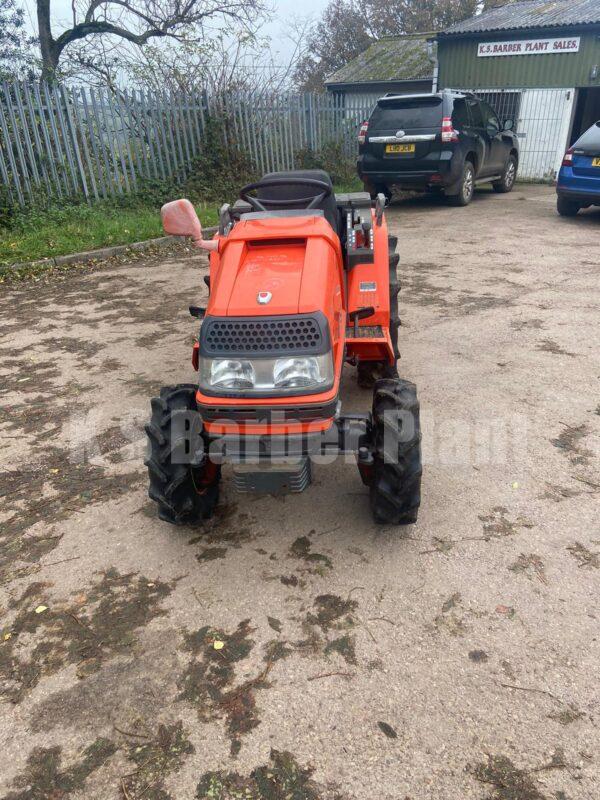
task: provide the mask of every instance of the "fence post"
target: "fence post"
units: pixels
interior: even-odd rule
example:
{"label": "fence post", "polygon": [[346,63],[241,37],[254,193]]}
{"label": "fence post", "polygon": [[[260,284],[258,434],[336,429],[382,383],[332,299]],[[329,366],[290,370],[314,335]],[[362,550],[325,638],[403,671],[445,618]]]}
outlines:
{"label": "fence post", "polygon": [[[25,199],[20,176],[17,167],[13,151],[12,144],[4,111],[4,106],[0,98],[0,126],[6,146],[7,157],[13,176],[13,180],[18,199],[21,205],[25,205]],[[6,91],[3,86],[3,91]]]}
{"label": "fence post", "polygon": [[[71,93],[71,98],[73,106],[73,111],[77,121],[77,126],[81,139],[81,143],[86,166],[92,188],[94,199],[98,200],[99,198],[94,171],[94,165],[91,160],[87,142],[86,134],[80,113],[77,98],[77,90],[73,89]],[[77,133],[73,130],[73,137],[77,143]],[[85,170],[82,170],[82,178],[85,179]],[[73,129],[73,123],[71,118],[70,120],[71,128]],[[78,162],[81,164],[81,157]]]}
{"label": "fence post", "polygon": [[[16,150],[23,183],[30,198],[33,199],[33,193],[26,161],[12,104],[10,93],[10,88],[7,82],[3,82],[3,86],[8,117],[13,131],[13,137],[12,141]],[[9,143],[12,140],[8,139]]]}
{"label": "fence post", "polygon": [[[92,149],[94,156],[94,164],[90,168],[91,173],[95,166],[98,182],[103,198],[107,199],[107,193],[106,186],[102,172],[102,161],[99,153],[98,140],[100,136],[100,131],[95,132],[92,118],[90,114],[85,93],[85,89],[81,88],[80,94]],[[108,182],[109,176],[108,166],[106,172],[106,177]],[[104,161],[105,159],[105,151],[104,153]]]}
{"label": "fence post", "polygon": [[63,198],[62,185],[52,152],[52,146],[48,130],[49,126],[49,122],[46,118],[38,84],[36,83],[33,88],[33,99],[27,92],[27,98],[30,105],[30,112],[34,120],[35,118],[35,107],[33,101],[35,100],[45,149],[45,153],[42,157],[48,161],[51,175],[59,198]]}

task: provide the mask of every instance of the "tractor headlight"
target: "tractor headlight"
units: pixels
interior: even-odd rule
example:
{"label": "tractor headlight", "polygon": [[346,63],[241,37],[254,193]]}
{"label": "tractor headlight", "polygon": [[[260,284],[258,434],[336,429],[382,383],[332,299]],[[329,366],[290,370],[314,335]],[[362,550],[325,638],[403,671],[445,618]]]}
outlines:
{"label": "tractor headlight", "polygon": [[246,360],[215,359],[210,362],[210,369],[209,386],[217,388],[243,390],[253,388],[256,382],[255,373],[251,362]]}
{"label": "tractor headlight", "polygon": [[320,369],[320,365],[317,357],[297,357],[293,358],[277,359],[274,366],[273,373],[273,381],[276,388],[281,389],[286,389],[303,388],[317,385],[322,382],[322,378]]}
{"label": "tractor headlight", "polygon": [[331,352],[320,355],[276,358],[236,359],[213,359],[200,356],[199,363],[199,388],[211,394],[234,393],[247,394],[261,394],[266,395],[314,393],[327,390],[333,385],[333,361]]}

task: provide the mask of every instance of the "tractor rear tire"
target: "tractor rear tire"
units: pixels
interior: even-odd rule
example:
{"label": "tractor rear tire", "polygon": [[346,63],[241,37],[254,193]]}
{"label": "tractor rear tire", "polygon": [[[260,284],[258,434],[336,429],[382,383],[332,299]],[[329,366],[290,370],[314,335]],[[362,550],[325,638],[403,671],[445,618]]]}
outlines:
{"label": "tractor rear tire", "polygon": [[[151,400],[152,413],[150,422],[145,427],[148,438],[148,456],[145,462],[149,476],[149,497],[158,504],[158,518],[175,525],[194,525],[210,517],[218,501],[221,466],[211,463],[206,454],[206,441],[202,435],[201,420],[197,410],[195,385],[184,384],[161,389],[160,396]],[[188,453],[190,441],[201,445],[201,451],[193,454]],[[192,424],[186,428],[185,422],[190,412],[196,412],[192,417]]]}
{"label": "tractor rear tire", "polygon": [[370,487],[370,504],[374,521],[381,524],[406,525],[416,523],[421,499],[421,477],[422,473],[420,415],[416,385],[403,379],[393,380],[385,379],[377,382],[374,389],[373,408],[373,477]]}

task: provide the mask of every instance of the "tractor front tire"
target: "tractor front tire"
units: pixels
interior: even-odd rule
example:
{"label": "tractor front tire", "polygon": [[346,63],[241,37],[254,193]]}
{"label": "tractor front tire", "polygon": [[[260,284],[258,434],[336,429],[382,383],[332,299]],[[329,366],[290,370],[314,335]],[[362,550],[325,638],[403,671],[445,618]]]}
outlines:
{"label": "tractor front tire", "polygon": [[[201,431],[201,422],[196,403],[196,386],[188,384],[162,388],[159,397],[151,400],[152,413],[150,421],[145,427],[148,438],[148,456],[145,462],[149,476],[149,497],[158,504],[158,518],[175,525],[195,525],[210,517],[218,501],[221,467],[210,462],[205,452],[206,444]],[[189,453],[190,442],[199,444],[201,452]]]}
{"label": "tractor front tire", "polygon": [[373,475],[370,487],[370,504],[374,521],[381,524],[406,525],[416,523],[421,496],[421,477],[422,473],[420,416],[416,385],[403,379],[384,379],[377,382],[374,389],[373,408]]}

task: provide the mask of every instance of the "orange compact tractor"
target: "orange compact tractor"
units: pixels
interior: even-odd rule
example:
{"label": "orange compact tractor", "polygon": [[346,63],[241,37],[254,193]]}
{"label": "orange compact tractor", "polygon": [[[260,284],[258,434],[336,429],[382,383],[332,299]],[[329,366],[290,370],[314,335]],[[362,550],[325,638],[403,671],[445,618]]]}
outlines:
{"label": "orange compact tractor", "polygon": [[[272,173],[242,189],[235,205],[222,207],[219,232],[211,241],[203,241],[201,226],[190,202],[181,199],[162,207],[163,224],[168,233],[191,236],[198,246],[210,251],[209,300],[206,308],[190,306],[190,313],[202,321],[192,359],[198,382],[163,388],[152,402],[152,417],[146,428],[149,440],[148,466],[151,498],[157,503],[159,518],[174,524],[196,524],[211,514],[217,502],[222,463],[230,463],[237,490],[270,493],[304,490],[311,482],[311,461],[342,454],[355,458],[363,481],[369,488],[373,517],[379,523],[407,524],[416,522],[420,499],[421,467],[419,409],[415,385],[397,377],[398,299],[396,237],[388,235],[382,194],[373,203],[366,193],[334,194],[330,176],[321,170]],[[340,395],[343,364],[356,365],[360,384],[373,386],[372,413],[343,413]]]}

